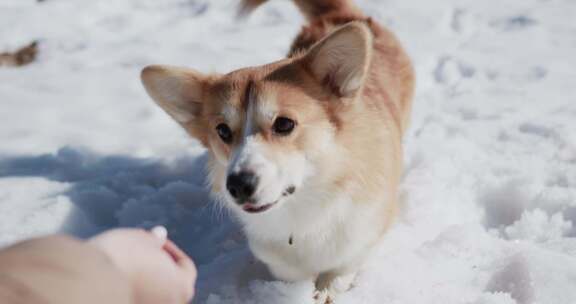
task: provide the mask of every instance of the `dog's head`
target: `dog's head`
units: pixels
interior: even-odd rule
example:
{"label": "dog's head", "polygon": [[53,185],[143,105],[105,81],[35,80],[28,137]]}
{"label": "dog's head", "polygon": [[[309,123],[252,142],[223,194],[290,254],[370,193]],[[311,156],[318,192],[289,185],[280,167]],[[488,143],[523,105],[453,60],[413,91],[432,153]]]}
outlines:
{"label": "dog's head", "polygon": [[212,158],[210,168],[213,191],[227,202],[229,207],[252,213],[258,213],[285,202],[320,178],[320,170],[324,175],[329,171],[331,156],[338,148],[336,136],[343,123],[341,113],[351,107],[365,80],[370,60],[372,46],[371,34],[363,24],[352,23],[337,30],[302,54],[265,66],[243,69],[224,75],[204,75],[189,69],[161,66],[149,66],[142,71],[142,80],[149,95],[193,137],[201,141],[210,151]]}

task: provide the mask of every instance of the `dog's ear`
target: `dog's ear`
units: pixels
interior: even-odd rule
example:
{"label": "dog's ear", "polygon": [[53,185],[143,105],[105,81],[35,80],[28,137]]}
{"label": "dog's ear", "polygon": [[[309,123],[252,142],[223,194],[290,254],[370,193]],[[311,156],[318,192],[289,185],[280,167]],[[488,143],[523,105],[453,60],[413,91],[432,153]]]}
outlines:
{"label": "dog's ear", "polygon": [[172,117],[183,126],[186,127],[196,119],[199,119],[202,112],[202,101],[206,79],[202,74],[190,69],[176,67],[152,65],[147,67],[142,70],[141,77],[142,82],[146,90],[152,99]]}
{"label": "dog's ear", "polygon": [[366,77],[370,63],[372,52],[372,34],[365,24],[358,22],[352,22],[336,30],[332,33],[312,46],[302,59],[306,69],[312,74],[312,76],[334,94],[339,97],[353,97],[362,86]]}

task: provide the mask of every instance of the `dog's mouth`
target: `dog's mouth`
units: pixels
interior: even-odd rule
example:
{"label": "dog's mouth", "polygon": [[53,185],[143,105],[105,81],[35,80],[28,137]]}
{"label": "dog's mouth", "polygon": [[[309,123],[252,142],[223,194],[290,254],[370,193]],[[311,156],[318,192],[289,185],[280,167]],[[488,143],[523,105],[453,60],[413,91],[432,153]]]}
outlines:
{"label": "dog's mouth", "polygon": [[291,195],[295,192],[295,188],[294,186],[290,186],[282,193],[282,197],[274,202],[259,206],[256,206],[256,204],[252,202],[248,202],[243,205],[242,208],[245,211],[249,213],[260,213],[268,210],[278,203],[279,202],[281,198],[286,197]]}
{"label": "dog's mouth", "polygon": [[277,203],[277,201],[275,201],[275,202],[261,206],[256,206],[253,204],[246,204],[243,206],[243,210],[249,213],[258,213],[263,212],[269,209]]}

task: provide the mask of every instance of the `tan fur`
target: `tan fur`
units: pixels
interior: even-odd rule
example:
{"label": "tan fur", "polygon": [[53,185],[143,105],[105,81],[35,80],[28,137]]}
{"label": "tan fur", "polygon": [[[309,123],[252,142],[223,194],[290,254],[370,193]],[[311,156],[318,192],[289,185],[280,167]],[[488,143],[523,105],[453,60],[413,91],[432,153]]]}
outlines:
{"label": "tan fur", "polygon": [[[310,22],[295,39],[287,58],[264,66],[241,69],[225,75],[203,75],[195,71],[172,67],[152,66],[143,70],[142,79],[150,95],[194,137],[200,140],[211,153],[210,169],[213,193],[221,193],[231,157],[243,143],[241,133],[248,117],[248,105],[252,97],[260,108],[268,109],[277,116],[286,116],[297,121],[297,126],[290,136],[281,137],[272,133],[271,128],[275,118],[257,114],[253,122],[256,132],[252,137],[262,148],[265,157],[275,163],[282,163],[292,155],[303,154],[314,166],[315,177],[306,186],[315,189],[317,195],[328,198],[345,198],[360,208],[376,211],[369,216],[378,219],[368,232],[381,237],[394,218],[397,207],[399,181],[402,169],[402,137],[408,125],[414,85],[414,73],[409,59],[395,36],[376,22],[362,14],[359,9],[348,0],[294,0]],[[308,261],[302,256],[285,256],[285,244],[263,236],[254,236],[251,240],[255,254],[266,262],[276,275],[274,262],[290,265],[305,265]],[[350,272],[379,238],[375,237],[361,244],[357,252],[350,253],[354,258],[332,269],[318,268],[323,277],[333,277]],[[234,141],[230,144],[223,143],[214,130],[222,122],[229,123],[234,133]],[[267,223],[265,213],[256,220],[245,222],[249,240],[253,223]],[[265,2],[265,0],[244,0],[244,9],[248,11]],[[303,242],[314,235],[314,231],[302,230],[299,235]],[[299,274],[277,274],[284,279],[300,278]],[[304,224],[287,234],[306,228]]]}

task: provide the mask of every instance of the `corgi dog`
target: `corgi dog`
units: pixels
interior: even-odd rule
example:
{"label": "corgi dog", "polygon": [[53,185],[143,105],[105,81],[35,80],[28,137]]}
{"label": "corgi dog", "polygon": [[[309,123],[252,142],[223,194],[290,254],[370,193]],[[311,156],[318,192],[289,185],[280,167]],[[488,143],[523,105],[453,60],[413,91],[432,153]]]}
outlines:
{"label": "corgi dog", "polygon": [[[398,190],[402,167],[402,138],[408,124],[414,87],[414,74],[410,59],[395,36],[375,21],[365,15],[349,0],[293,0],[308,21],[294,41],[286,58],[265,65],[240,69],[226,74],[207,75],[188,68],[152,65],[143,69],[141,79],[150,97],[193,137],[201,142],[209,152],[209,180],[214,196],[235,214],[242,226],[253,254],[266,265],[273,276],[286,281],[315,280],[317,289],[316,298],[324,300],[350,288],[355,275],[372,249],[378,244],[395,217],[398,201]],[[267,0],[243,0],[243,9],[247,13]]]}

